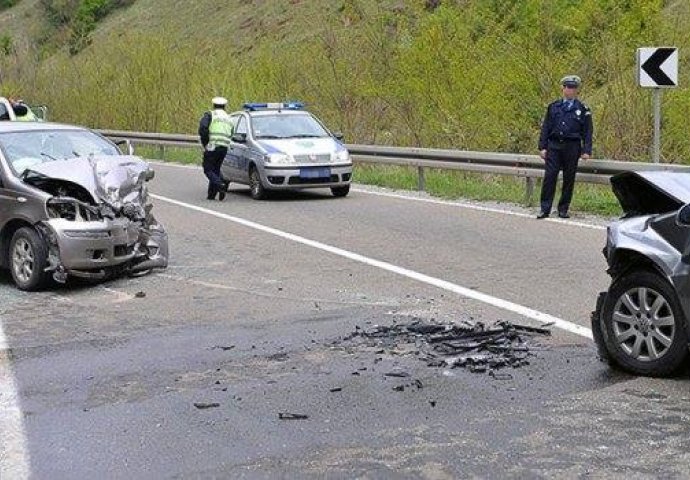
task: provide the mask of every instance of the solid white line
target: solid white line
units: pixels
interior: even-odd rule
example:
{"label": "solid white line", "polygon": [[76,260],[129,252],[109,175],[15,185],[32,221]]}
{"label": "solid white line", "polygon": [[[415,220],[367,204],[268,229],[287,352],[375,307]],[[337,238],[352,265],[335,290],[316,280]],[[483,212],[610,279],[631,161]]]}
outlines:
{"label": "solid white line", "polygon": [[495,297],[437,278],[383,261],[374,259],[346,250],[250,221],[245,219],[159,195],[151,194],[153,198],[175,205],[230,221],[244,226],[333,254],[345,258],[409,278],[442,289],[456,293],[462,296],[518,314],[544,324],[552,324],[559,329],[591,339],[593,334],[589,328],[556,317],[521,305]]}
{"label": "solid white line", "polygon": [[29,458],[26,446],[26,434],[24,429],[23,418],[19,401],[19,395],[11,366],[9,354],[9,346],[4,331],[1,318],[0,319],[0,479],[24,479],[29,478]]}
{"label": "solid white line", "polygon": [[[463,202],[429,198],[421,198],[397,193],[387,192],[379,192],[355,187],[351,190],[355,192],[384,197],[430,204],[456,207],[466,209],[483,212],[506,215],[534,220],[536,221],[534,214],[531,214],[492,207],[488,207],[470,203]],[[589,223],[563,219],[553,218],[542,220],[546,222],[554,223],[602,231],[607,229],[606,227]],[[156,161],[147,161],[151,164],[167,167],[174,167],[188,169],[201,169],[198,166]]]}
{"label": "solid white line", "polygon": [[[503,209],[456,201],[452,201],[437,199],[415,197],[389,192],[378,192],[354,187],[351,191],[372,195],[431,204],[457,207],[472,210],[483,212],[507,215],[535,220],[535,215],[521,212],[517,212]],[[570,220],[554,218],[544,219],[547,222],[592,229],[597,230],[606,230],[606,227],[587,223]]]}

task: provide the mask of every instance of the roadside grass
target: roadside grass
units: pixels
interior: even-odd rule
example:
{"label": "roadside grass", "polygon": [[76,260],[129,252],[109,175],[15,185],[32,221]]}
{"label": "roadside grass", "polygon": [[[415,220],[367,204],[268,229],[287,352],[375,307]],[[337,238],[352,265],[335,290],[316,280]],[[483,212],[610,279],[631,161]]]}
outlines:
{"label": "roadside grass", "polygon": [[[426,191],[433,196],[446,199],[467,199],[479,201],[489,201],[510,203],[524,205],[525,197],[525,181],[514,177],[430,169],[425,169]],[[355,167],[353,180],[358,183],[378,186],[401,190],[416,190],[418,183],[417,170],[413,167],[378,165],[357,163]],[[590,184],[577,184],[571,211],[611,217],[621,215],[620,207],[609,186]],[[201,165],[201,149],[166,147],[163,156],[157,146],[142,145],[136,147],[136,154],[145,158],[190,165]],[[541,183],[539,179],[535,185],[533,205],[537,209]]]}

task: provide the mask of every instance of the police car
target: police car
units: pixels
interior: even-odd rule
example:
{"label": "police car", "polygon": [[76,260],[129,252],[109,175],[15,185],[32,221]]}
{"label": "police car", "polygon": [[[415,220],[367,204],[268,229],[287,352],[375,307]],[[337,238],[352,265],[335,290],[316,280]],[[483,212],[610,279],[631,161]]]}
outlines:
{"label": "police car", "polygon": [[220,170],[224,181],[249,185],[253,199],[264,199],[271,190],[285,190],[315,188],[329,188],[335,197],[344,197],[349,193],[352,174],[352,163],[349,153],[342,143],[342,134],[332,133],[300,103],[246,103],[243,110],[231,114],[234,134],[226,157]]}

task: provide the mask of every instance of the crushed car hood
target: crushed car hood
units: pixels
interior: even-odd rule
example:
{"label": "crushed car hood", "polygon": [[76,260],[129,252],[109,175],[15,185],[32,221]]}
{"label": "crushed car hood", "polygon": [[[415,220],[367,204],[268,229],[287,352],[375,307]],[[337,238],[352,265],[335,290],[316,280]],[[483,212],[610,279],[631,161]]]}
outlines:
{"label": "crushed car hood", "polygon": [[626,172],[616,175],[611,178],[612,189],[618,200],[626,216],[650,215],[666,213],[677,210],[690,201],[690,173],[681,173],[665,171],[643,171],[638,172]]}
{"label": "crushed car hood", "polygon": [[24,181],[31,184],[37,183],[33,178],[59,180],[76,184],[84,188],[93,198],[97,202],[104,202],[116,209],[122,208],[126,204],[141,204],[145,202],[145,194],[144,183],[154,175],[146,162],[135,156],[91,156],[48,162],[33,166],[23,174]]}

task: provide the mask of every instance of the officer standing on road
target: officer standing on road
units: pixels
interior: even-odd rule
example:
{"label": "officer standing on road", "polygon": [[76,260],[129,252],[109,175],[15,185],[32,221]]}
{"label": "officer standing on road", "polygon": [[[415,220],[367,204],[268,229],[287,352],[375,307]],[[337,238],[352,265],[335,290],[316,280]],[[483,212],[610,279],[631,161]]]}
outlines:
{"label": "officer standing on road", "polygon": [[545,160],[545,174],[542,186],[541,197],[541,210],[537,218],[541,219],[549,217],[554,199],[559,171],[563,170],[563,182],[561,196],[558,206],[558,214],[560,218],[569,218],[569,208],[572,198],[579,159],[588,160],[592,153],[592,134],[593,130],[591,112],[589,108],[577,98],[581,80],[579,76],[571,75],[564,77],[561,81],[563,98],[551,103],[548,107],[542,127],[539,142],[540,157]]}
{"label": "officer standing on road", "polygon": [[230,146],[233,129],[231,119],[225,110],[228,101],[221,97],[215,97],[212,101],[213,108],[201,118],[198,132],[204,149],[203,160],[203,170],[209,182],[207,196],[207,200],[214,200],[217,194],[220,201],[224,200],[226,195],[226,186],[221,176],[221,166]]}

